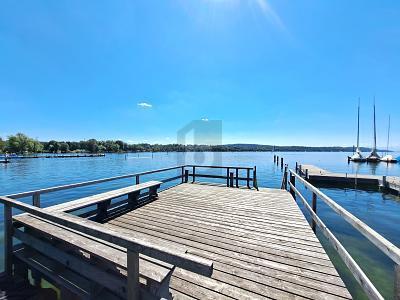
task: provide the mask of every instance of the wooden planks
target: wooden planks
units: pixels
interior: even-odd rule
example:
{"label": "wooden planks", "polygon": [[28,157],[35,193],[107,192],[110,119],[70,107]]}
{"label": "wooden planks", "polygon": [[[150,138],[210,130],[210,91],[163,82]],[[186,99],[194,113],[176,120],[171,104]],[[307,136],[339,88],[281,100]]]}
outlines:
{"label": "wooden planks", "polygon": [[214,261],[214,268],[211,279],[179,268],[173,272],[170,284],[171,294],[178,299],[346,299],[350,299],[350,295],[318,240],[298,207],[287,191],[264,189],[259,191],[193,184],[182,184],[159,193],[159,199],[142,207],[108,222],[106,226],[124,233],[133,235],[138,234],[158,239],[168,244],[174,244],[186,247],[188,253]]}
{"label": "wooden planks", "polygon": [[63,212],[69,212],[75,210],[84,208],[90,206],[116,198],[134,193],[139,192],[144,189],[151,188],[157,188],[161,185],[161,181],[149,181],[144,183],[143,183],[122,188],[90,196],[72,201],[52,206],[45,209],[50,212],[54,212],[58,211]]}

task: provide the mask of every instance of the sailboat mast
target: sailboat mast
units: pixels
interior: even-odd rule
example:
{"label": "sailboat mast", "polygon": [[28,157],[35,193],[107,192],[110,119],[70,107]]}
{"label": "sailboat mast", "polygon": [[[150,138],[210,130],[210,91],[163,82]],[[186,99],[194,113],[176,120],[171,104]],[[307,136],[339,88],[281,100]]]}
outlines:
{"label": "sailboat mast", "polygon": [[360,150],[359,149],[359,139],[360,123],[360,100],[359,98],[358,105],[358,118],[357,133],[357,147],[356,151]]}
{"label": "sailboat mast", "polygon": [[374,138],[373,151],[376,152],[376,119],[375,104],[375,96],[374,99]]}

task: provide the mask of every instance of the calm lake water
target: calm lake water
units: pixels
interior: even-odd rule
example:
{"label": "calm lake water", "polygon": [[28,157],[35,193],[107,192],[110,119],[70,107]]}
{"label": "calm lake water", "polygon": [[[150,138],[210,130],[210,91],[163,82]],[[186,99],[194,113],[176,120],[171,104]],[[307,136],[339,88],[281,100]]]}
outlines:
{"label": "calm lake water", "polygon": [[[97,158],[61,159],[31,159],[15,160],[8,165],[0,164],[0,194],[5,195],[13,193],[90,180],[168,167],[186,163],[209,165],[257,166],[258,186],[279,188],[282,177],[280,168],[273,164],[273,153],[253,152],[230,153],[168,153],[112,154]],[[383,193],[375,189],[339,188],[323,187],[322,191],[396,245],[400,247],[400,197]],[[318,214],[356,260],[385,297],[389,299],[393,297],[393,263],[375,247],[343,220],[321,201],[318,201]],[[327,170],[339,172],[400,176],[400,164],[363,164],[359,165],[347,164],[347,153],[278,153],[293,169],[296,162],[316,165]],[[47,194],[41,197],[41,206],[47,206],[81,197],[132,184],[134,178],[105,183]],[[317,234],[344,280],[354,298],[359,299],[365,298],[363,293],[322,235],[318,231]],[[177,170],[163,173],[148,175],[141,178],[141,182],[152,179],[163,179],[176,176]],[[0,218],[0,231],[3,231],[3,217],[1,209]],[[2,250],[3,235],[1,234],[0,246]],[[22,200],[31,204],[31,198]],[[303,190],[310,200],[309,191]],[[170,182],[171,186],[177,182]],[[0,263],[3,264],[3,256]]]}

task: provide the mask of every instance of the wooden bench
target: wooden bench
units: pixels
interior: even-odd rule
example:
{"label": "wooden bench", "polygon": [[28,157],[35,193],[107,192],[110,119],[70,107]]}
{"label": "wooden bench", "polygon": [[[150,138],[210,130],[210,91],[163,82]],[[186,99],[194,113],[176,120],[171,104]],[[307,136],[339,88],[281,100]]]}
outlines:
{"label": "wooden bench", "polygon": [[[76,273],[95,281],[101,286],[106,288],[118,296],[126,298],[127,250],[116,245],[39,217],[26,213],[14,217],[14,236],[23,243],[26,247],[18,252],[17,257],[27,263],[33,268],[41,268],[32,262],[42,259],[51,259],[62,265],[64,269],[69,269]],[[128,195],[128,204],[135,206],[141,190],[149,189],[149,199],[157,198],[157,190],[162,182],[156,181],[150,181],[144,183],[115,190],[53,206],[46,208],[46,212],[69,212],[98,204],[98,215],[104,217],[107,213],[107,209],[112,199]],[[174,266],[170,264],[139,254],[139,279],[141,286],[141,295],[152,295],[158,298],[170,298],[169,289],[169,282]],[[56,275],[53,281],[60,280],[60,276]],[[76,289],[71,288],[70,292],[77,294]],[[24,231],[18,228],[24,227]]]}
{"label": "wooden bench", "polygon": [[[13,218],[17,221],[16,226],[24,226],[26,232],[16,228],[13,235],[25,245],[47,257],[61,263],[67,268],[93,280],[98,280],[98,284],[107,288],[119,296],[124,297],[126,290],[127,256],[126,249],[65,227],[37,217],[29,215],[19,216]],[[162,297],[167,298],[169,291],[169,282],[174,266],[165,262],[159,261],[141,254],[139,256],[139,272],[142,289],[158,297]]]}
{"label": "wooden bench", "polygon": [[132,208],[136,205],[141,191],[145,189],[149,189],[149,199],[152,200],[157,198],[157,191],[162,183],[163,182],[157,181],[149,181],[147,182],[122,188],[86,197],[52,206],[45,208],[46,211],[53,212],[59,211],[66,212],[70,212],[76,210],[85,208],[90,206],[97,205],[98,209],[97,214],[97,219],[99,220],[107,216],[107,211],[112,199],[128,195],[128,203]]}

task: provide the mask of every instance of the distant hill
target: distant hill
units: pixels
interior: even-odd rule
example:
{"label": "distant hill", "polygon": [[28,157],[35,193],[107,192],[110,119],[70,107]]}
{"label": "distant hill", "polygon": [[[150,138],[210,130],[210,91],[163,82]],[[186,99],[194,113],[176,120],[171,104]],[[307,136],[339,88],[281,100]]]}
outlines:
{"label": "distant hill", "polygon": [[[226,151],[267,151],[290,152],[353,152],[353,147],[329,146],[320,147],[302,146],[275,146],[271,145],[249,144],[227,144],[221,146],[230,149]],[[372,148],[362,147],[359,149],[363,152],[370,152]],[[386,150],[378,150],[379,153]],[[217,147],[219,146],[214,146]]]}

